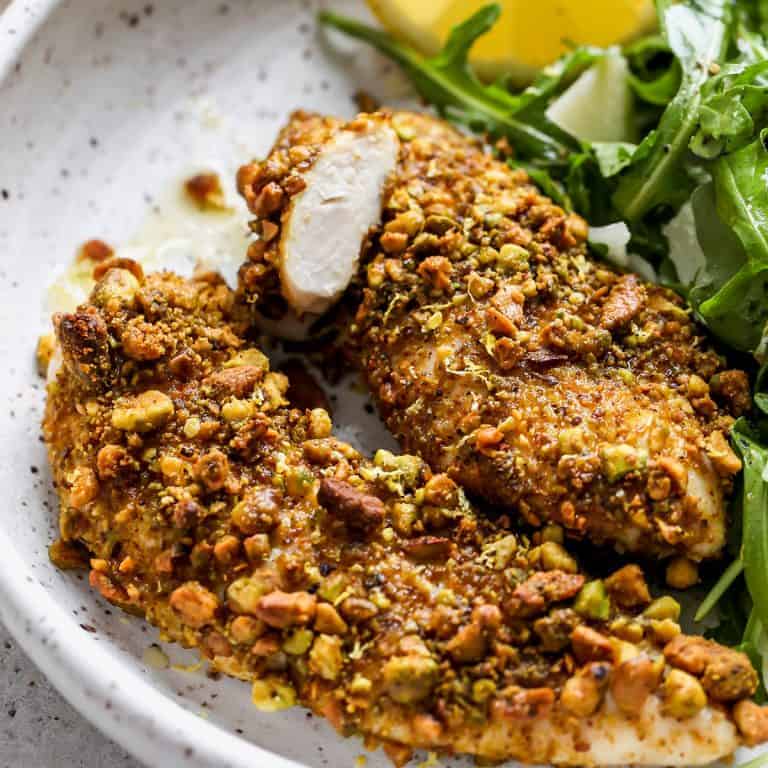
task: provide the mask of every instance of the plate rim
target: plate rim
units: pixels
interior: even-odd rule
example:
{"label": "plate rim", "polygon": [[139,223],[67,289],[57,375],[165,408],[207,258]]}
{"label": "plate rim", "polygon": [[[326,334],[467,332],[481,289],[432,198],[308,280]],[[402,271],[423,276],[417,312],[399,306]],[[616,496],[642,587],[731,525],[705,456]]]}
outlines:
{"label": "plate rim", "polygon": [[[171,765],[199,768],[252,768],[259,765],[274,768],[302,768],[301,764],[242,738],[192,713],[129,670],[104,676],[103,669],[114,669],[114,660],[95,638],[81,629],[35,578],[16,550],[8,534],[0,526],[0,550],[5,554],[0,560],[0,620],[17,643],[65,699],[88,721],[138,759],[152,768]],[[0,15],[0,91],[12,73],[25,49],[63,0],[13,0]],[[55,640],[50,640],[44,631],[47,626],[56,626]]]}

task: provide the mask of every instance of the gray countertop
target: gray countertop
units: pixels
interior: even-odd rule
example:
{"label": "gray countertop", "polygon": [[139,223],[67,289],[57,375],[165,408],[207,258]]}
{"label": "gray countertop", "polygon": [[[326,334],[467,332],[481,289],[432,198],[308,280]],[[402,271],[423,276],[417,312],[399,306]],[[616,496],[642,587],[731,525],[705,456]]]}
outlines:
{"label": "gray countertop", "polygon": [[26,656],[0,623],[0,768],[129,768],[141,768],[139,763],[98,731],[74,710],[52,686]]}

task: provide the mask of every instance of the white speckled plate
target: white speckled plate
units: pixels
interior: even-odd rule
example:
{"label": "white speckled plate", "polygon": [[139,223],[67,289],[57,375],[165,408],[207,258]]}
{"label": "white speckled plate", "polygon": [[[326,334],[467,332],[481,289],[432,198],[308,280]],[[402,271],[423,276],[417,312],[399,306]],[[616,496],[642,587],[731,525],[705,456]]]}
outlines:
{"label": "white speckled plate", "polygon": [[[230,679],[209,680],[204,670],[156,669],[142,659],[157,635],[140,620],[124,616],[93,595],[81,576],[61,573],[49,565],[46,549],[56,533],[56,505],[39,436],[44,384],[35,372],[34,350],[38,334],[48,329],[49,283],[71,262],[77,246],[91,236],[148,251],[149,260],[185,265],[202,253],[230,268],[242,258],[243,210],[211,227],[183,211],[174,195],[182,178],[202,168],[218,169],[234,202],[234,171],[239,163],[265,152],[288,113],[299,106],[352,115],[352,93],[361,85],[391,100],[403,86],[391,67],[355,46],[330,51],[314,25],[319,4],[308,0],[116,0],[16,0],[0,18],[0,358],[3,362],[0,483],[5,502],[0,513],[0,619],[65,696],[100,728],[149,765],[222,767],[352,766],[363,749],[359,741],[339,739],[326,724],[299,709],[272,715],[261,714],[251,705],[249,685]],[[174,646],[164,647],[173,665],[191,665],[196,657]],[[345,389],[337,413],[364,413],[352,394]],[[364,13],[360,2],[338,0],[333,6]],[[386,765],[379,754],[369,758],[369,765]]]}
{"label": "white speckled plate", "polygon": [[[0,86],[0,358],[4,367],[0,388],[5,405],[0,411],[0,484],[5,500],[0,516],[0,619],[65,696],[96,725],[150,766],[200,768],[352,767],[363,748],[359,741],[339,739],[327,724],[298,709],[269,716],[251,706],[249,685],[230,679],[209,680],[194,655],[174,646],[163,646],[172,666],[161,670],[146,652],[158,635],[141,621],[123,615],[92,594],[82,576],[58,572],[48,561],[47,546],[56,535],[57,510],[39,434],[44,385],[35,370],[34,349],[39,334],[48,330],[50,309],[77,300],[77,287],[62,291],[60,279],[82,241],[99,236],[150,266],[166,265],[185,271],[200,257],[231,275],[243,256],[246,215],[234,192],[234,173],[239,163],[265,152],[290,111],[299,107],[352,115],[354,91],[362,87],[391,104],[410,94],[396,70],[367,50],[343,40],[330,48],[315,26],[316,11],[324,4],[363,15],[362,0],[43,0],[0,2]],[[179,201],[180,180],[203,168],[219,171],[235,211],[214,220],[192,212]],[[362,397],[344,386],[335,395],[335,420],[364,450],[386,445],[379,423],[362,409]],[[370,768],[389,765],[378,753],[367,758]]]}

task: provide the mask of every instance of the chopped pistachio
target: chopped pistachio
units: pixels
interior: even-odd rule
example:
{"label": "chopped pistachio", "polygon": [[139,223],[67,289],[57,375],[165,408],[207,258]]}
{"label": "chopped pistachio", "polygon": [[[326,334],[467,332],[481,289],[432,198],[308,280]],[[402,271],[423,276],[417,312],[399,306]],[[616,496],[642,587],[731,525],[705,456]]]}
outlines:
{"label": "chopped pistachio", "polygon": [[624,342],[631,348],[642,346],[648,342],[652,337],[653,334],[651,330],[639,330],[639,331],[626,337]]}
{"label": "chopped pistachio", "polygon": [[261,597],[271,591],[273,587],[267,580],[254,576],[240,578],[231,583],[227,589],[227,598],[230,609],[237,613],[255,615],[257,604]]}
{"label": "chopped pistachio", "polygon": [[263,385],[263,391],[270,408],[275,408],[288,404],[284,397],[289,383],[287,378],[284,374],[272,372],[265,377]]}
{"label": "chopped pistachio", "polygon": [[700,682],[693,676],[679,669],[672,669],[668,673],[662,687],[663,702],[662,711],[667,715],[681,719],[687,719],[697,714],[707,705],[707,696]]}
{"label": "chopped pistachio", "polygon": [[412,654],[407,656],[401,656],[390,658],[383,667],[382,674],[385,685],[390,696],[398,703],[407,704],[418,702],[429,696],[437,682],[438,676],[438,666],[435,660],[430,657]]}
{"label": "chopped pistachio", "polygon": [[504,244],[498,253],[497,263],[500,268],[508,272],[514,272],[523,271],[528,268],[529,260],[529,255],[527,250],[519,245],[511,244]]}
{"label": "chopped pistachio", "polygon": [[400,139],[407,142],[413,140],[417,136],[415,126],[409,123],[404,116],[395,115],[392,119],[392,126]]}
{"label": "chopped pistachio", "polygon": [[650,619],[650,626],[654,636],[657,641],[665,644],[669,642],[682,632],[679,624],[671,618],[664,619]]}
{"label": "chopped pistachio", "polygon": [[406,489],[414,488],[421,474],[422,462],[418,457],[410,455],[395,455],[385,449],[379,449],[374,456],[374,468],[361,469],[361,475],[368,481],[382,480],[389,491],[403,496]]}
{"label": "chopped pistachio", "polygon": [[350,692],[354,694],[363,695],[370,693],[373,687],[371,680],[357,672],[349,685]]}
{"label": "chopped pistachio", "polygon": [[273,712],[293,707],[297,701],[296,692],[290,684],[276,677],[268,677],[260,680],[255,680],[252,686],[252,701],[255,707],[261,711],[268,712]]}
{"label": "chopped pistachio", "polygon": [[342,642],[340,636],[321,634],[314,641],[310,655],[310,667],[311,671],[326,680],[333,681],[339,677],[343,665]]}
{"label": "chopped pistachio", "polygon": [[643,627],[639,622],[631,620],[630,618],[623,616],[613,621],[610,626],[610,633],[626,641],[636,643],[642,641],[644,633]]}
{"label": "chopped pistachio", "polygon": [[282,648],[287,654],[298,656],[306,653],[312,644],[314,634],[311,630],[304,628],[298,628],[283,642]]}
{"label": "chopped pistachio", "polygon": [[99,306],[117,308],[122,306],[129,307],[134,303],[136,294],[140,287],[139,279],[126,269],[112,269],[100,280],[96,284],[93,291],[92,298],[93,303]]}
{"label": "chopped pistachio", "polygon": [[498,540],[484,546],[481,555],[481,561],[485,563],[495,570],[503,570],[507,565],[515,554],[518,548],[517,539],[512,533]]}
{"label": "chopped pistachio", "polygon": [[410,536],[412,528],[418,517],[418,508],[413,504],[405,502],[397,502],[393,505],[392,512],[392,518],[394,529],[403,536]]}
{"label": "chopped pistachio", "polygon": [[307,496],[315,481],[314,475],[305,467],[298,466],[290,468],[287,472],[285,477],[286,489],[289,495],[295,498],[303,498]]}
{"label": "chopped pistachio", "polygon": [[309,427],[310,437],[314,439],[322,439],[330,436],[332,428],[332,424],[331,419],[327,411],[323,408],[316,408],[311,410],[309,417]]}
{"label": "chopped pistachio", "polygon": [[457,224],[455,220],[447,216],[441,215],[431,215],[426,218],[424,226],[427,231],[440,235],[457,226]]}
{"label": "chopped pistachio", "polygon": [[222,416],[226,422],[244,421],[251,413],[252,407],[250,403],[244,400],[233,398],[225,403],[222,407]]}
{"label": "chopped pistachio", "polygon": [[417,479],[421,468],[422,462],[418,457],[406,454],[400,455],[396,455],[384,449],[379,449],[374,456],[374,464],[379,467],[387,471],[396,471],[402,473],[409,484],[413,484]]}
{"label": "chopped pistachio", "polygon": [[481,338],[481,342],[489,356],[493,356],[497,344],[497,340],[493,333],[486,331]]}
{"label": "chopped pistachio", "polygon": [[201,428],[201,420],[197,417],[189,417],[186,421],[183,428],[184,433],[187,438],[192,439],[196,437],[199,433]]}
{"label": "chopped pistachio", "polygon": [[585,434],[583,429],[578,427],[573,427],[564,429],[558,434],[558,441],[560,449],[563,454],[579,454],[583,452],[586,446]]}
{"label": "chopped pistachio", "polygon": [[644,469],[647,464],[647,452],[627,444],[616,444],[612,445],[605,445],[599,450],[604,474],[609,482],[615,482],[619,480],[631,471]]}
{"label": "chopped pistachio", "polygon": [[605,620],[609,618],[611,610],[611,603],[603,581],[601,580],[594,580],[584,585],[577,596],[574,605],[574,610],[579,614],[587,618],[598,620]]}
{"label": "chopped pistachio", "polygon": [[174,404],[170,397],[164,393],[157,390],[148,390],[132,398],[124,405],[115,407],[112,413],[111,420],[112,426],[118,429],[126,431],[147,432],[159,427],[166,423],[174,413]]}
{"label": "chopped pistachio", "polygon": [[343,574],[339,572],[334,572],[325,579],[318,589],[318,595],[323,599],[334,604],[345,590],[345,578]]}
{"label": "chopped pistachio", "polygon": [[369,595],[371,602],[381,610],[386,610],[391,607],[391,601],[382,591],[377,589],[372,591]]}
{"label": "chopped pistachio", "polygon": [[676,622],[679,618],[681,610],[679,603],[670,596],[663,596],[653,601],[643,612],[643,616],[649,619],[658,619],[656,620],[671,619]]}
{"label": "chopped pistachio", "polygon": [[540,548],[540,557],[543,568],[548,571],[555,570],[560,570],[569,573],[578,573],[578,566],[576,560],[572,557],[562,545],[553,541],[545,541]]}
{"label": "chopped pistachio", "polygon": [[424,330],[429,331],[435,330],[441,326],[443,322],[443,316],[442,312],[438,310],[430,315],[424,325]]}
{"label": "chopped pistachio", "polygon": [[495,262],[499,256],[499,252],[495,249],[491,247],[482,247],[474,254],[480,264],[487,265]]}
{"label": "chopped pistachio", "polygon": [[254,348],[249,348],[238,353],[223,364],[224,368],[238,367],[247,365],[259,368],[265,372],[269,370],[269,360],[262,352]]}
{"label": "chopped pistachio", "polygon": [[472,686],[472,698],[476,703],[481,704],[485,702],[495,694],[497,689],[496,683],[492,679],[482,678],[474,682]]}

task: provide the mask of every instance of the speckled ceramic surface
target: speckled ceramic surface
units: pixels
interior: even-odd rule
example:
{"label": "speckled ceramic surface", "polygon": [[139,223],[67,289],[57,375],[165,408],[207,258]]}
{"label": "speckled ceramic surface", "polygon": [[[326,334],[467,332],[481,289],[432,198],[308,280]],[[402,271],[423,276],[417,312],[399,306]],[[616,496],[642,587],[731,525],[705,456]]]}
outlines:
{"label": "speckled ceramic surface", "polygon": [[[147,647],[158,639],[139,619],[125,617],[92,594],[81,576],[60,573],[48,563],[46,547],[56,534],[56,508],[39,435],[44,385],[35,370],[34,349],[38,335],[47,328],[47,287],[85,239],[96,236],[121,245],[164,216],[168,189],[195,170],[215,168],[231,190],[237,164],[266,150],[289,110],[304,107],[352,115],[352,93],[362,85],[391,99],[402,85],[390,67],[357,47],[329,47],[314,25],[319,3],[302,0],[164,0],[157,2],[90,0],[51,1],[17,0],[0,16],[0,357],[3,361],[0,484],[5,501],[0,517],[0,617],[35,662],[80,711],[149,766],[218,766],[352,766],[363,749],[360,741],[341,741],[326,724],[300,710],[263,716],[251,706],[248,686],[235,680],[210,680],[203,670],[158,669],[144,661]],[[167,645],[171,665],[192,665],[195,656]],[[340,0],[332,5],[362,12],[357,2]],[[368,756],[368,766],[387,764],[380,755]]]}
{"label": "speckled ceramic surface", "polygon": [[[0,619],[58,689],[92,722],[149,766],[200,768],[312,767],[351,768],[364,749],[358,740],[341,741],[326,724],[299,709],[266,716],[251,706],[249,686],[236,680],[208,678],[193,654],[165,645],[170,667],[159,668],[146,653],[158,636],[140,620],[124,616],[91,593],[82,576],[60,573],[48,563],[46,547],[56,535],[56,508],[40,434],[44,384],[35,371],[34,350],[39,333],[47,330],[51,304],[75,298],[48,290],[84,240],[97,236],[119,246],[155,250],[155,263],[187,268],[201,254],[231,269],[242,259],[246,213],[240,208],[218,230],[182,214],[175,197],[182,179],[204,168],[218,171],[234,204],[234,173],[239,163],[265,152],[290,110],[301,107],[350,116],[354,112],[353,93],[361,87],[392,104],[409,95],[398,73],[381,59],[345,40],[331,46],[314,24],[318,8],[325,5],[364,14],[358,0],[14,0],[0,17],[0,355],[4,368],[0,383],[4,406],[0,411],[0,484],[5,502],[0,513]],[[387,438],[348,386],[336,393],[335,416],[345,435],[366,449],[384,446]],[[366,757],[369,768],[389,765],[380,753]],[[458,762],[441,758],[443,767]]]}

